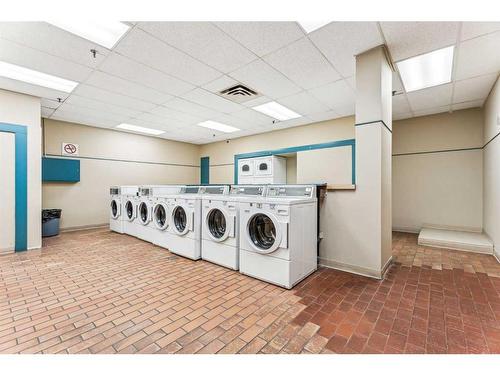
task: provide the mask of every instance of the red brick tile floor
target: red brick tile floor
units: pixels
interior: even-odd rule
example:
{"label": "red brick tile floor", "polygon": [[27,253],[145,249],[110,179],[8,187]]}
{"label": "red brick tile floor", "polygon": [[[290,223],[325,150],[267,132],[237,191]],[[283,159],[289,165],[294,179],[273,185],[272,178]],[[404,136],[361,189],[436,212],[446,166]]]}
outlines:
{"label": "red brick tile floor", "polygon": [[425,248],[416,245],[416,235],[395,233],[393,243],[395,261],[382,281],[325,268],[319,270],[290,291],[256,280],[203,261],[194,262],[174,255],[163,249],[130,237],[99,229],[67,233],[44,240],[43,249],[0,257],[0,352],[5,353],[500,353],[500,278],[495,276],[500,268],[491,256],[461,253],[448,250]]}

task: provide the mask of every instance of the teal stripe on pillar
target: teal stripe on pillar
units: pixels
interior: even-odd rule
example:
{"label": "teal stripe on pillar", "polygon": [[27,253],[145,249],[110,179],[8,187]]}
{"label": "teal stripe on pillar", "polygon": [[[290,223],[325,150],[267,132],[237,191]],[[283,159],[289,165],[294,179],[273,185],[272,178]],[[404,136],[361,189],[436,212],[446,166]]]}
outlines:
{"label": "teal stripe on pillar", "polygon": [[4,123],[0,123],[0,132],[7,132],[15,134],[15,251],[26,251],[28,246],[27,241],[27,130],[25,126]]}
{"label": "teal stripe on pillar", "polygon": [[209,183],[209,167],[210,169],[209,157],[202,157],[200,160],[200,183],[203,185],[208,185]]}

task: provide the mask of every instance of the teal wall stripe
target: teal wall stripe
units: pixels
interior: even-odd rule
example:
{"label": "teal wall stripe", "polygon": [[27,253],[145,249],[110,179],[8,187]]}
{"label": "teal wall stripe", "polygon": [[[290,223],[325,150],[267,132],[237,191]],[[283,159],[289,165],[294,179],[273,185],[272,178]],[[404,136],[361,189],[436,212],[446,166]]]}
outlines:
{"label": "teal wall stripe", "polygon": [[200,183],[203,185],[208,185],[209,183],[209,174],[210,168],[209,157],[202,157],[200,160]]}
{"label": "teal wall stripe", "polygon": [[352,157],[352,177],[351,175],[352,184],[354,185],[356,180],[355,176],[355,139],[348,139],[346,140],[332,141],[330,142],[289,147],[280,149],[260,151],[234,155],[234,183],[238,184],[238,160],[243,159],[284,154],[330,148],[341,147],[351,147]]}
{"label": "teal wall stripe", "polygon": [[80,160],[69,159],[61,158],[54,158],[42,157],[42,182],[80,182]]}
{"label": "teal wall stripe", "polygon": [[3,123],[0,123],[0,132],[15,133],[15,252],[27,250],[28,245],[27,242],[27,130],[26,126]]}

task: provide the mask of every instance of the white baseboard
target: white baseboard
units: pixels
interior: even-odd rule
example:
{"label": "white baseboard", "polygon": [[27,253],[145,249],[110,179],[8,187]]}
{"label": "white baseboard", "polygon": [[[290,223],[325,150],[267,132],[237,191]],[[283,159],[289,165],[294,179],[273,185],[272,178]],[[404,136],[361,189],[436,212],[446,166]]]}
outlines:
{"label": "white baseboard", "polygon": [[392,255],[381,270],[377,270],[345,263],[339,262],[332,260],[319,257],[319,263],[321,266],[359,275],[381,280],[383,279],[386,272],[392,263]]}
{"label": "white baseboard", "polygon": [[425,228],[441,230],[461,231],[463,232],[482,233],[484,228],[480,227],[458,226],[447,225],[439,224],[423,223],[421,229]]}
{"label": "white baseboard", "polygon": [[61,228],[61,232],[70,232],[84,230],[95,229],[99,229],[109,227],[109,223],[106,223],[102,224],[95,224],[80,226],[71,227]]}

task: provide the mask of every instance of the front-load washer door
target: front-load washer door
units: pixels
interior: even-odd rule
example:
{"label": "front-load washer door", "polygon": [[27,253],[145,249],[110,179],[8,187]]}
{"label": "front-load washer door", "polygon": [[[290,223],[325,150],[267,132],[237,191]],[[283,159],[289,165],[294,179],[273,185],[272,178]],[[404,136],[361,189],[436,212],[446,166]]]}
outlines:
{"label": "front-load washer door", "polygon": [[150,222],[151,215],[150,208],[148,203],[144,201],[143,201],[139,203],[138,209],[138,213],[141,224],[146,225]]}
{"label": "front-load washer door", "polygon": [[218,208],[213,208],[208,211],[206,216],[206,220],[205,225],[208,230],[207,232],[212,240],[217,242],[221,242],[227,239],[229,236],[234,237],[234,217],[229,216],[226,212]]}
{"label": "front-load washer door", "polygon": [[280,247],[282,235],[282,230],[279,223],[273,215],[261,212],[257,212],[250,217],[247,224],[247,233],[248,239],[251,245],[256,252],[264,254],[268,254],[274,252]]}
{"label": "front-load washer door", "polygon": [[110,212],[113,219],[117,219],[120,217],[121,211],[120,202],[116,199],[112,199],[110,205]]}
{"label": "front-load washer door", "polygon": [[127,200],[125,206],[126,217],[128,221],[132,221],[135,219],[136,215],[136,208],[134,202],[130,200]]}
{"label": "front-load washer door", "polygon": [[165,203],[158,203],[154,206],[153,211],[153,220],[155,224],[158,229],[163,230],[167,229],[168,225],[169,225],[167,212],[168,212],[167,204]]}
{"label": "front-load washer door", "polygon": [[185,235],[189,230],[191,226],[191,221],[188,212],[185,207],[181,205],[174,206],[172,213],[172,227],[175,233],[179,235]]}

